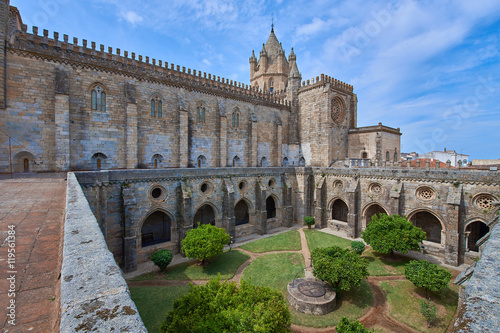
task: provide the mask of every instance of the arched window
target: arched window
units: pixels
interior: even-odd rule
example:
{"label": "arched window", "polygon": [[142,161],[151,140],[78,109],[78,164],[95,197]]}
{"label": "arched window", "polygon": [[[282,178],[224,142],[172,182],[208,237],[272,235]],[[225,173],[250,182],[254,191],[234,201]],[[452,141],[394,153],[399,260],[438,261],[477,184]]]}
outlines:
{"label": "arched window", "polygon": [[107,158],[107,156],[105,154],[101,153],[97,153],[93,155],[91,159],[92,167],[93,170],[99,170],[103,169],[105,161]]}
{"label": "arched window", "polygon": [[198,123],[205,123],[205,106],[201,102],[197,108],[197,118],[196,118]]}
{"label": "arched window", "polygon": [[266,207],[267,215],[267,219],[274,218],[276,217],[276,204],[274,198],[271,196],[269,196],[266,200]]}
{"label": "arched window", "polygon": [[232,163],[232,166],[235,167],[239,167],[240,165],[240,158],[238,156],[234,156]]}
{"label": "arched window", "polygon": [[388,150],[386,153],[386,161],[389,161],[390,159],[390,154]]}
{"label": "arched window", "polygon": [[269,84],[270,92],[273,92],[274,88],[274,82],[272,78],[269,80]]}
{"label": "arched window", "polygon": [[484,223],[480,221],[475,221],[467,226],[466,228],[467,244],[467,250],[478,252],[479,248],[476,244],[478,240],[479,240],[483,237],[489,232],[490,228]]}
{"label": "arched window", "polygon": [[348,208],[346,204],[343,200],[339,199],[336,199],[332,206],[332,219],[341,221],[346,222],[347,222],[348,210]]}
{"label": "arched window", "polygon": [[426,241],[437,243],[441,243],[442,226],[438,218],[431,213],[426,211],[420,211],[415,214],[409,219],[413,224],[421,229],[426,232]]}
{"label": "arched window", "polygon": [[156,211],[147,217],[141,228],[141,246],[144,247],[160,243],[167,242],[171,241],[171,221],[170,217],[166,214],[160,211]]}
{"label": "arched window", "polygon": [[301,167],[305,166],[305,159],[304,157],[300,157],[299,162],[299,167]]}
{"label": "arched window", "polygon": [[206,157],[202,155],[200,155],[197,159],[197,167],[200,168],[205,167],[206,165]]}
{"label": "arched window", "polygon": [[202,224],[208,224],[215,225],[215,212],[212,206],[208,205],[209,204],[205,204],[197,210],[193,220],[193,228],[196,228],[198,225],[198,223]]}
{"label": "arched window", "polygon": [[362,158],[364,159],[368,158],[367,152],[362,152]]}
{"label": "arched window", "polygon": [[232,127],[235,128],[239,127],[239,110],[237,109],[235,109],[232,114]]}
{"label": "arched window", "polygon": [[152,161],[154,169],[156,169],[160,167],[161,165],[162,159],[163,161],[163,156],[160,154],[154,154],[152,158]]}
{"label": "arched window", "polygon": [[398,160],[398,156],[397,152],[394,152],[394,162],[397,162]]}
{"label": "arched window", "polygon": [[284,157],[282,165],[284,166],[282,167],[287,167],[289,164],[288,158],[286,157]]}
{"label": "arched window", "polygon": [[162,116],[162,103],[161,99],[157,96],[154,96],[151,100],[151,117],[156,117],[161,118]]}
{"label": "arched window", "polygon": [[92,110],[101,111],[106,111],[106,94],[102,87],[98,85],[93,88],[93,89],[91,93],[91,106]]}
{"label": "arched window", "polygon": [[243,200],[240,200],[236,205],[234,210],[235,218],[235,224],[236,226],[246,224],[250,223],[249,222],[249,211],[247,203]]}
{"label": "arched window", "polygon": [[268,165],[267,158],[264,156],[263,156],[260,161],[260,166],[263,167],[267,167]]}

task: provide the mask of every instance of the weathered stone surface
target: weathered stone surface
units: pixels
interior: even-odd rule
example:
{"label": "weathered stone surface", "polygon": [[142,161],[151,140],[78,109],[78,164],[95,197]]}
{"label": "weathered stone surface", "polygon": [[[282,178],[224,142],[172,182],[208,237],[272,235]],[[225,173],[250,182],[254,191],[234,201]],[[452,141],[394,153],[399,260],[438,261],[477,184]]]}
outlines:
{"label": "weathered stone surface", "polygon": [[[333,288],[327,283],[316,279],[306,278],[301,278],[291,281],[287,286],[287,298],[289,302],[297,311],[308,314],[319,315],[324,315],[329,313],[335,309],[336,303],[336,294]],[[309,282],[317,283],[320,286],[324,288],[324,292],[318,293],[319,296],[315,296],[314,293],[308,293],[309,289],[300,287]]]}
{"label": "weathered stone surface", "polygon": [[109,252],[100,229],[90,209],[76,178],[73,173],[69,173],[67,179],[67,196],[66,219],[64,233],[63,260],[61,274],[61,315],[60,332],[87,332],[91,331],[100,332],[147,332],[130,295],[127,285],[121,274],[121,270],[114,261],[113,255]]}

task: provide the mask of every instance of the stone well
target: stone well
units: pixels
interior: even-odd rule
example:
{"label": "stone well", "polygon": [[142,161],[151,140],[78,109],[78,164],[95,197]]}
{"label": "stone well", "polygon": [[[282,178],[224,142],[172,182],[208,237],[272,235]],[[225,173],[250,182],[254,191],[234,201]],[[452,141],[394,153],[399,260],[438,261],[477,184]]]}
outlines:
{"label": "stone well", "polygon": [[335,309],[336,303],[336,294],[333,288],[329,284],[313,278],[300,278],[292,281],[288,284],[287,289],[288,293],[287,298],[289,302],[297,311],[308,314],[319,315],[324,315],[329,313]]}

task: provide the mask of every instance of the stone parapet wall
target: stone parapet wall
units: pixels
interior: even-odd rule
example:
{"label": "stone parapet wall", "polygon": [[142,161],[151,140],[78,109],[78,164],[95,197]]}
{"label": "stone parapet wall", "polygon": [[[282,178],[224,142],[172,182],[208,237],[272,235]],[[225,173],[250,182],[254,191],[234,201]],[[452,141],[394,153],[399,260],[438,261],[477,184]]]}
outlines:
{"label": "stone parapet wall", "polygon": [[63,261],[61,275],[61,313],[60,332],[92,331],[105,332],[147,332],[135,305],[131,299],[129,291],[120,269],[115,262],[111,253],[108,249],[100,229],[76,178],[73,173],[69,173],[67,180],[67,200],[64,236]]}

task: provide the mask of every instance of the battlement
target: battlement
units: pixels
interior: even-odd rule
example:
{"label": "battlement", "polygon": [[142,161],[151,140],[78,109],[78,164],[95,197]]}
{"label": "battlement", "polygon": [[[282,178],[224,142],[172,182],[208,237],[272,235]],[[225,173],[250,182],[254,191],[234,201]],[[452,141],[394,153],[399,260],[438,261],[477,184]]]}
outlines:
{"label": "battlement", "polygon": [[315,79],[313,78],[309,80],[303,81],[301,87],[299,91],[303,91],[315,88],[329,84],[335,88],[349,93],[353,93],[353,86],[339,80],[333,78],[333,77],[323,74],[321,76],[317,76]]}
{"label": "battlement", "polygon": [[132,76],[148,77],[150,80],[171,85],[183,86],[189,89],[194,89],[213,94],[228,95],[237,99],[249,100],[253,103],[288,109],[292,106],[292,102],[285,99],[286,94],[282,91],[272,92],[266,92],[246,84],[197,70],[159,60],[147,56],[137,55],[133,52],[123,51],[119,48],[106,47],[101,43],[98,49],[94,40],[89,43],[84,38],[79,46],[79,39],[75,36],[71,44],[68,35],[64,34],[61,42],[59,32],[53,32],[53,38],[49,38],[49,31],[44,29],[41,37],[37,26],[32,26],[32,33],[27,33],[27,25],[23,24],[21,30],[16,30],[10,40],[9,49],[21,51],[44,56],[52,61],[64,63],[81,63],[102,69]]}

